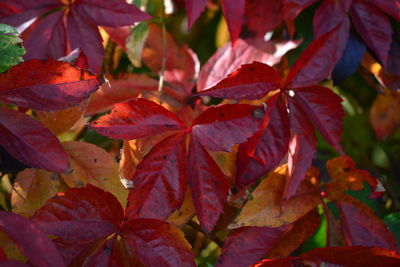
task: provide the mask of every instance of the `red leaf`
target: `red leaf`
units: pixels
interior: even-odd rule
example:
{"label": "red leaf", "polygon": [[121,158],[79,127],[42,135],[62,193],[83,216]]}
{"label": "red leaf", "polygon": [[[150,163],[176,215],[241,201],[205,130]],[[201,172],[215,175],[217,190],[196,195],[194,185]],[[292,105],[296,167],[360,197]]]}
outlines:
{"label": "red leaf", "polygon": [[[110,0],[106,1],[88,0],[73,1],[73,3],[63,1],[47,0],[45,1],[29,1],[25,4],[20,4],[16,11],[9,17],[2,21],[14,26],[18,26],[32,19],[38,19],[39,23],[34,31],[29,33],[30,42],[27,42],[27,57],[32,58],[47,59],[49,56],[57,58],[61,56],[62,49],[56,46],[60,44],[61,40],[69,40],[63,46],[64,48],[69,46],[72,50],[76,48],[81,48],[88,57],[89,66],[92,71],[97,72],[101,70],[102,62],[104,53],[102,43],[102,39],[98,31],[98,26],[108,26],[117,27],[131,25],[138,21],[152,18],[141,11],[133,5],[129,4],[122,0]],[[33,41],[38,37],[33,34],[39,34],[40,39],[47,42],[39,44],[43,47],[38,47],[38,43]],[[52,31],[56,33],[51,37],[43,35],[44,31],[46,34]],[[43,15],[53,10],[52,14],[39,18],[39,16]],[[44,49],[45,47],[56,48],[55,50]],[[67,28],[67,37],[65,34],[64,26]]]}
{"label": "red leaf", "polygon": [[312,250],[301,255],[303,257],[307,260],[312,262],[319,263],[325,262],[328,263],[337,264],[341,266],[362,267],[368,266],[373,267],[385,266],[386,267],[395,267],[400,265],[400,255],[393,251],[377,247],[365,247],[356,246],[352,247],[340,247],[318,248]]}
{"label": "red leaf", "polygon": [[7,260],[7,256],[2,248],[0,246],[0,262],[2,262],[6,260]]}
{"label": "red leaf", "polygon": [[[259,131],[250,138],[247,142],[240,145],[239,148],[237,158],[237,172],[236,185],[238,186],[250,184],[260,177],[260,175],[257,171],[257,165],[262,164],[263,166],[261,175],[277,167],[287,152],[289,143],[290,136],[288,115],[285,104],[279,99],[272,97],[266,102],[267,108],[263,123]],[[254,159],[258,161],[259,164],[254,163]]]}
{"label": "red leaf", "polygon": [[38,2],[38,1],[27,0],[26,1],[4,0],[3,0],[0,6],[4,5],[5,8],[1,10],[2,12],[7,11],[3,18],[0,15],[1,23],[2,23],[17,27],[30,20],[34,19],[56,7],[59,6],[58,1],[52,0],[46,0]]}
{"label": "red leaf", "polygon": [[[327,33],[331,31],[338,25],[348,18],[347,14],[349,10],[353,0],[336,1],[328,0],[322,2],[315,13],[313,21],[313,25],[315,38],[318,38]],[[348,38],[348,33],[343,37],[344,41],[344,46]]]}
{"label": "red leaf", "polygon": [[156,91],[158,88],[158,81],[147,76],[143,74],[133,74],[123,77],[117,79],[109,78],[109,83],[105,83],[98,91],[91,95],[89,104],[85,113],[89,115],[100,113],[112,109],[115,104],[122,102],[128,101],[138,97],[141,92],[148,90],[152,90]]}
{"label": "red leaf", "polygon": [[[286,257],[288,258],[269,259],[265,259],[260,262],[256,264],[251,266],[252,267],[296,267],[298,266],[297,263],[301,258],[297,257]],[[304,265],[299,265],[302,266]]]}
{"label": "red leaf", "polygon": [[[53,243],[44,232],[43,232],[31,221],[19,215],[13,214],[8,212],[0,211],[0,231],[12,240],[28,259],[31,264],[35,266],[52,267],[65,266],[63,260]],[[18,266],[10,262],[9,265],[3,265],[6,266]]]}
{"label": "red leaf", "polygon": [[195,266],[193,254],[190,246],[180,231],[168,223],[152,219],[135,219],[127,223],[123,228],[124,231],[123,238],[126,244],[132,248],[133,248],[137,256],[145,266],[152,266],[169,267],[180,266],[184,267],[189,266]]}
{"label": "red leaf", "polygon": [[79,68],[84,69],[89,69],[88,60],[86,56],[82,51],[81,49],[77,48],[72,51],[66,56],[60,58],[57,60],[70,63]]}
{"label": "red leaf", "polygon": [[36,212],[33,218],[43,230],[52,235],[62,238],[63,240],[75,242],[88,242],[106,237],[116,231],[122,221],[124,214],[123,210],[118,200],[110,193],[104,191],[87,183],[86,187],[80,188],[69,188],[66,192],[47,201],[45,205]]}
{"label": "red leaf", "polygon": [[[257,160],[247,155],[245,151],[239,146],[237,157],[236,166],[236,181],[235,185],[239,187],[244,186],[250,185],[267,173],[269,170],[268,166],[261,163]],[[288,151],[285,151],[285,155],[286,153]]]}
{"label": "red leaf", "polygon": [[395,20],[400,21],[400,0],[393,0],[389,1],[385,0],[372,0],[371,2],[377,7],[386,13],[394,18]]}
{"label": "red leaf", "polygon": [[[149,29],[149,33],[143,48],[142,57],[143,62],[154,72],[157,74],[161,74],[163,64],[163,60],[165,60],[165,67],[164,76],[165,80],[176,88],[177,93],[185,97],[191,95],[193,87],[197,78],[200,66],[200,64],[195,53],[187,46],[175,41],[171,34],[167,33],[165,41],[163,39],[163,32],[162,28],[154,24],[148,24]],[[166,41],[167,50],[165,56],[163,52],[165,49],[163,45]]]}
{"label": "red leaf", "polygon": [[191,140],[189,145],[188,170],[189,183],[191,187],[192,198],[201,227],[208,232],[211,232],[223,210],[228,195],[229,185],[227,180],[216,163],[202,146],[196,140]]}
{"label": "red leaf", "polygon": [[68,264],[71,264],[81,253],[95,250],[94,244],[100,243],[108,236],[114,233],[118,230],[124,215],[123,210],[118,200],[111,194],[87,183],[86,187],[68,189],[65,193],[61,193],[48,201],[43,207],[36,211],[32,219],[46,232],[57,237],[54,241],[63,257]]}
{"label": "red leaf", "polygon": [[132,178],[134,188],[130,190],[126,211],[126,215],[129,219],[140,218],[152,218],[164,220],[176,210],[180,207],[184,199],[187,177],[185,135],[181,133],[177,133],[166,138],[152,148],[152,149],[143,159],[139,164]]}
{"label": "red leaf", "polygon": [[5,108],[0,108],[0,145],[4,147],[14,158],[32,167],[46,169],[55,172],[63,172],[67,170],[68,166],[68,157],[62,148],[58,139],[46,128],[42,124],[21,112]]}
{"label": "red leaf", "polygon": [[266,258],[280,258],[287,257],[290,255],[304,243],[320,228],[321,224],[321,215],[319,214],[317,209],[314,209],[293,223],[293,227],[286,233],[274,247],[272,250],[270,250],[266,256]]}
{"label": "red leaf", "polygon": [[305,178],[308,169],[311,165],[315,152],[316,139],[314,134],[314,130],[313,126],[306,116],[303,110],[297,101],[289,99],[290,120],[290,124],[292,135],[289,146],[288,157],[288,179],[286,183],[282,198],[284,201],[294,196],[299,185]]}
{"label": "red leaf", "polygon": [[338,204],[341,214],[342,225],[347,245],[352,246],[377,246],[388,249],[395,250],[397,249],[396,241],[395,238],[381,219],[375,215],[373,211],[367,206],[356,199],[344,194],[338,198]]}
{"label": "red leaf", "polygon": [[342,120],[345,115],[345,113],[341,105],[342,99],[326,87],[318,86],[313,86],[306,88],[299,88],[295,90],[295,97],[307,116],[314,124],[321,133],[325,140],[333,147],[342,154],[344,153],[340,143],[341,136],[343,128],[342,124]]}
{"label": "red leaf", "polygon": [[185,129],[184,123],[174,114],[163,107],[151,101],[141,98],[124,103],[116,104],[114,108],[110,114],[100,117],[98,120],[91,123],[91,127],[98,132],[111,138],[129,140],[144,137],[161,133],[168,131],[173,131]]}
{"label": "red leaf", "polygon": [[99,263],[104,264],[109,263],[105,266],[121,266],[125,263],[140,266],[135,258],[135,254],[147,266],[194,266],[194,261],[190,246],[184,238],[182,232],[165,222],[151,219],[135,219],[128,222],[123,221],[123,210],[117,199],[111,194],[89,184],[84,188],[69,189],[66,193],[52,199],[43,207],[39,209],[33,219],[39,223],[48,233],[60,237],[54,240],[70,266],[80,266],[84,265],[95,266]]}
{"label": "red leaf", "polygon": [[318,0],[283,0],[283,11],[284,19],[287,21],[293,21],[302,10],[303,10],[317,1]]}
{"label": "red leaf", "polygon": [[186,6],[188,21],[188,27],[191,28],[193,24],[200,15],[205,8],[207,1],[208,0],[186,0]]}
{"label": "red leaf", "polygon": [[59,110],[79,103],[88,97],[92,93],[97,90],[104,80],[102,75],[94,75],[88,72],[74,67],[70,63],[52,60],[45,61],[31,60],[15,66],[10,69],[5,73],[0,75],[0,100],[7,103],[13,103],[21,107],[31,108],[41,110]]}
{"label": "red leaf", "polygon": [[256,60],[272,66],[280,62],[282,57],[290,50],[294,49],[299,45],[300,41],[294,41],[274,42],[276,41],[263,42],[260,44],[250,44],[246,40],[238,38],[233,47],[231,43],[226,44],[222,47],[208,60],[206,64],[202,66],[197,83],[197,90],[201,91],[216,85],[216,83],[222,80],[231,73],[238,69],[242,64],[249,64]]}
{"label": "red leaf", "polygon": [[193,138],[203,145],[207,149],[215,151],[225,151],[230,152],[233,145],[243,143],[257,131],[258,126],[261,122],[264,115],[264,112],[262,108],[245,104],[229,104],[210,108],[203,112],[197,117],[194,120],[191,127],[191,134]]}
{"label": "red leaf", "polygon": [[230,0],[221,0],[221,3],[224,16],[227,23],[231,38],[232,42],[234,45],[239,36],[241,31],[245,9],[245,7],[246,1],[244,0],[228,1]]}
{"label": "red leaf", "polygon": [[[101,68],[103,60],[104,53],[104,49],[102,43],[102,38],[100,34],[96,25],[91,24],[83,17],[81,17],[77,10],[73,9],[69,9],[69,14],[67,18],[67,33],[71,48],[72,49],[80,48],[87,55],[88,59],[88,63],[91,71],[97,73],[101,72]],[[44,56],[40,57],[44,59]],[[28,54],[29,56],[29,49]]]}
{"label": "red leaf", "polygon": [[29,267],[32,265],[29,265],[20,261],[12,260],[6,260],[8,261],[4,261],[0,262],[0,267]]}
{"label": "red leaf", "polygon": [[367,45],[374,53],[378,58],[384,66],[387,62],[388,56],[390,49],[392,38],[393,31],[389,19],[378,9],[368,2],[358,0],[354,0],[352,5],[351,12],[355,27],[361,37]]}
{"label": "red leaf", "polygon": [[259,261],[267,254],[269,250],[273,248],[275,244],[277,244],[282,237],[291,227],[286,226],[277,228],[263,227],[242,227],[231,232],[231,233],[225,241],[222,250],[221,255],[216,265],[218,267],[222,267],[226,266],[229,267],[233,266],[238,267],[246,267]]}
{"label": "red leaf", "polygon": [[282,0],[252,0],[246,1],[245,18],[245,25],[243,28],[242,36],[246,36],[246,38],[250,38],[263,39],[266,33],[273,30],[282,23],[283,19],[282,8]]}
{"label": "red leaf", "polygon": [[279,89],[281,80],[280,74],[273,68],[265,64],[258,62],[254,62],[252,63],[243,65],[237,70],[229,75],[223,80],[213,87],[198,94],[201,96],[210,96],[222,98],[238,100],[247,99],[252,100],[261,98],[271,91]]}
{"label": "red leaf", "polygon": [[34,59],[43,59],[50,58],[57,59],[66,55],[67,49],[67,45],[66,30],[65,26],[63,22],[64,14],[60,12],[56,12],[50,14],[39,21],[38,25],[32,26],[34,27],[32,32],[27,39],[24,45],[30,49],[29,53],[25,56],[25,60]]}
{"label": "red leaf", "polygon": [[[113,238],[108,240],[101,245],[94,254],[88,257],[82,264],[86,267],[109,266],[129,266],[127,261],[129,260],[131,264],[136,264],[130,259],[126,259],[124,254],[121,252],[122,248],[121,247],[123,244],[117,240],[116,241],[117,237],[113,237]],[[133,266],[135,265],[130,265]]]}
{"label": "red leaf", "polygon": [[340,25],[338,29],[337,35],[337,39],[334,44],[330,46],[331,50],[328,54],[337,54],[339,58],[341,57],[346,46],[349,36],[350,22],[347,14],[351,6],[352,0],[336,1],[332,1],[323,1],[315,13],[314,18],[313,24],[314,32],[314,39],[319,38],[333,30],[337,25]]}
{"label": "red leaf", "polygon": [[102,26],[115,27],[119,27],[125,25],[132,25],[136,22],[151,19],[151,16],[143,12],[133,4],[127,4],[126,1],[120,0],[103,1],[93,0],[84,0],[75,7],[81,17],[86,19],[95,25]]}
{"label": "red leaf", "polygon": [[111,39],[113,41],[117,44],[125,51],[126,51],[126,40],[130,34],[131,32],[131,30],[129,26],[123,26],[121,27],[116,28],[108,27],[102,27],[107,33]]}
{"label": "red leaf", "polygon": [[343,23],[337,26],[330,32],[313,41],[300,56],[291,69],[284,83],[284,88],[295,88],[311,86],[317,84],[322,80],[328,77],[333,70],[336,63],[340,58],[342,54],[342,51],[336,51],[337,44],[342,35],[343,29],[342,27],[348,28],[349,24],[344,21]]}

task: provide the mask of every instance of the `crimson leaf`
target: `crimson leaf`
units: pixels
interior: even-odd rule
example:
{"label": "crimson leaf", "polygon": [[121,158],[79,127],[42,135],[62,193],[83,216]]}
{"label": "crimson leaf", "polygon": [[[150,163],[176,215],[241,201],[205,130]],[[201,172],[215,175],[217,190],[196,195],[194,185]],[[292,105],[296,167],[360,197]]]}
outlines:
{"label": "crimson leaf", "polygon": [[180,130],[184,129],[185,127],[182,121],[174,114],[163,107],[151,101],[140,98],[124,103],[116,104],[110,114],[106,115],[91,123],[91,127],[99,133],[112,138],[129,140],[162,133],[167,131]]}
{"label": "crimson leaf", "polygon": [[37,60],[31,60],[22,63],[11,68],[5,73],[0,75],[0,101],[7,103],[12,103],[22,107],[48,111],[62,109],[80,103],[96,90],[104,81],[103,75],[93,75],[87,71],[75,68],[70,63],[52,60],[43,61]]}
{"label": "crimson leaf", "polygon": [[65,172],[68,167],[68,157],[62,148],[58,139],[46,128],[42,124],[21,112],[5,108],[0,108],[0,145],[4,147],[14,158],[30,166],[37,168],[45,169],[56,172]]}

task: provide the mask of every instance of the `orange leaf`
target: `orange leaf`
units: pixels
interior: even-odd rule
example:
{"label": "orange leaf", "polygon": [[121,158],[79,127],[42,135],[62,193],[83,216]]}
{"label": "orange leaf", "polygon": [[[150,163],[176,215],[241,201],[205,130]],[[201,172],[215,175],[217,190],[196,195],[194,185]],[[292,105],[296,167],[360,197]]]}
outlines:
{"label": "orange leaf", "polygon": [[388,137],[400,128],[400,92],[386,90],[384,94],[379,94],[372,106],[371,110],[370,121],[376,135],[380,139],[384,139]]}
{"label": "orange leaf", "polygon": [[252,198],[246,203],[239,216],[230,227],[235,228],[243,226],[260,226],[277,227],[295,222],[315,207],[320,203],[320,196],[318,178],[319,171],[314,168],[310,168],[305,179],[298,188],[294,197],[283,203],[281,201],[287,177],[287,165],[282,165],[270,173],[268,177],[262,181],[252,194]]}
{"label": "orange leaf", "polygon": [[69,154],[69,161],[72,171],[68,174],[61,174],[62,177],[69,187],[81,187],[89,183],[113,194],[121,203],[124,208],[126,204],[128,192],[123,186],[118,176],[118,165],[114,158],[104,150],[92,144],[82,142],[72,141],[62,143],[64,150]]}
{"label": "orange leaf", "polygon": [[84,101],[76,106],[56,111],[36,111],[35,114],[41,123],[42,122],[54,135],[59,135],[65,132],[71,128],[82,116],[86,109],[88,101]]}
{"label": "orange leaf", "polygon": [[14,182],[11,198],[12,210],[15,213],[28,217],[32,216],[36,210],[43,206],[47,200],[51,198],[61,191],[65,191],[67,187],[61,178],[59,174],[40,169],[26,169],[18,174],[16,179]]}
{"label": "orange leaf", "polygon": [[327,184],[327,190],[331,195],[340,194],[345,191],[350,190],[356,190],[354,191],[362,190],[364,186],[363,182],[367,182],[373,189],[377,186],[377,179],[371,175],[366,171],[357,169],[354,162],[351,157],[347,156],[341,156],[327,161],[326,165],[329,173],[333,181]]}

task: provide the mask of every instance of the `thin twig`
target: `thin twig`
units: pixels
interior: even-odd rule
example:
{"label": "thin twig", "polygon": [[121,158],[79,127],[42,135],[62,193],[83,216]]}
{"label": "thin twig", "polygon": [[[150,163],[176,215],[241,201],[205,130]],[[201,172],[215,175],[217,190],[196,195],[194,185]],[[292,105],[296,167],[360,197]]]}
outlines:
{"label": "thin twig", "polygon": [[163,52],[162,58],[160,74],[158,87],[158,91],[161,92],[164,84],[164,78],[166,66],[167,58],[167,32],[165,22],[165,8],[163,0],[162,3],[162,28],[162,49],[163,47],[162,54]]}
{"label": "thin twig", "polygon": [[216,243],[219,247],[223,247],[223,241],[215,235],[212,233],[208,233],[203,230],[200,226],[199,224],[192,220],[188,222],[188,225],[197,231],[202,233],[209,239]]}

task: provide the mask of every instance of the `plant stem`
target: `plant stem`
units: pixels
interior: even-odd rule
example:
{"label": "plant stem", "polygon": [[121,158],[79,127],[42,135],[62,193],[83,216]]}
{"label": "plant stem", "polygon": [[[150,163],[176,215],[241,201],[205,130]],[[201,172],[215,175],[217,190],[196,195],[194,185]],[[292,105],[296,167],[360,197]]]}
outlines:
{"label": "plant stem", "polygon": [[203,233],[207,238],[216,243],[219,247],[223,247],[223,241],[218,237],[212,233],[208,233],[203,230],[198,223],[192,220],[188,222],[188,225],[197,231]]}
{"label": "plant stem", "polygon": [[166,67],[167,57],[167,34],[165,22],[165,8],[163,0],[162,3],[162,14],[161,12],[162,18],[162,47],[163,49],[162,53],[162,58],[160,74],[159,78],[158,91],[161,92],[163,87],[164,81],[164,76]]}

